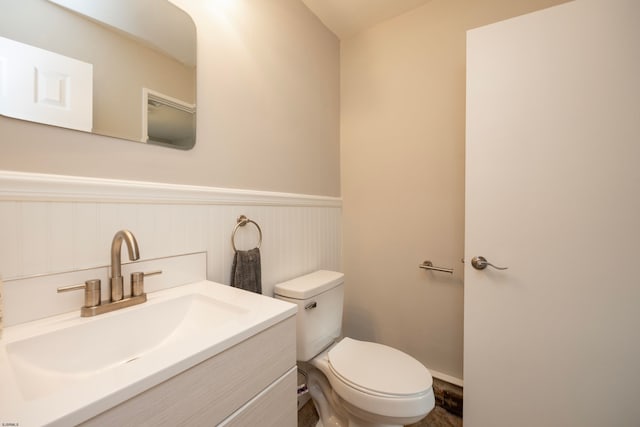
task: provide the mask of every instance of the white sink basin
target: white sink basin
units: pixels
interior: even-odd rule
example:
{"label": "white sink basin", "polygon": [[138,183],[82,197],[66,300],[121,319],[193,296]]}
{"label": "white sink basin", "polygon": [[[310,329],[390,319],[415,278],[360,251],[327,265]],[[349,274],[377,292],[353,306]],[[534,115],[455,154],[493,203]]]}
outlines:
{"label": "white sink basin", "polygon": [[295,313],[295,306],[216,283],[205,281],[149,294],[147,303],[90,318],[79,318],[79,311],[12,327],[5,329],[0,355],[0,412],[4,421],[30,425],[78,423],[98,414],[234,345]]}
{"label": "white sink basin", "polygon": [[98,317],[92,322],[85,322],[10,343],[5,347],[23,397],[28,400],[46,395],[76,382],[81,381],[97,374],[137,360],[150,352],[174,345],[181,340],[196,339],[200,336],[207,335],[209,329],[218,328],[248,312],[245,308],[234,306],[200,294],[190,294],[149,305],[143,304],[136,310],[125,310]]}

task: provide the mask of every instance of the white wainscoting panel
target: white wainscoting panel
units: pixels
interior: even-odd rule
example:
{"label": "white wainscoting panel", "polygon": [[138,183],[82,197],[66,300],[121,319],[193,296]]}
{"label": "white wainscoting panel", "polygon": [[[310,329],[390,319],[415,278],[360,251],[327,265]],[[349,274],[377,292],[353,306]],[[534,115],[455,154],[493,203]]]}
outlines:
{"label": "white wainscoting panel", "polygon": [[[275,283],[318,269],[341,270],[341,201],[337,198],[199,187],[8,172],[0,172],[0,275],[5,281],[30,276],[110,265],[110,248],[113,235],[120,229],[130,229],[139,243],[141,260],[203,251],[207,253],[207,279],[221,283],[229,283],[233,252],[230,240],[238,216],[243,214],[259,224],[264,235],[261,247],[263,294],[272,296]],[[250,249],[258,243],[258,232],[252,224],[240,228],[236,236],[236,246],[240,249]]]}

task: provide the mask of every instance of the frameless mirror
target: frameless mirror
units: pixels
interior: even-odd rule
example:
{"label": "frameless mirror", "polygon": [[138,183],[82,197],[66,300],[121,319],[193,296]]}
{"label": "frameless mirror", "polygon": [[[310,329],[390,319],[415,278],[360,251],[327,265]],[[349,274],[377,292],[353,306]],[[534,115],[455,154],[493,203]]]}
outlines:
{"label": "frameless mirror", "polygon": [[0,0],[0,114],[9,117],[63,127],[140,142],[190,150],[195,143],[196,100],[196,28],[190,16],[167,0]]}

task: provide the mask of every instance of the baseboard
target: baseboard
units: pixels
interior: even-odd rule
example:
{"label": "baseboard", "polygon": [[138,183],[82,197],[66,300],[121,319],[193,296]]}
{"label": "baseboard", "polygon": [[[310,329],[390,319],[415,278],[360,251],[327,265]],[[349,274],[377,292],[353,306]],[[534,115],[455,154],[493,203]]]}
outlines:
{"label": "baseboard", "polygon": [[437,378],[441,380],[460,387],[464,387],[463,380],[452,376],[447,374],[442,373],[431,369],[429,369],[430,373],[431,373],[432,377]]}

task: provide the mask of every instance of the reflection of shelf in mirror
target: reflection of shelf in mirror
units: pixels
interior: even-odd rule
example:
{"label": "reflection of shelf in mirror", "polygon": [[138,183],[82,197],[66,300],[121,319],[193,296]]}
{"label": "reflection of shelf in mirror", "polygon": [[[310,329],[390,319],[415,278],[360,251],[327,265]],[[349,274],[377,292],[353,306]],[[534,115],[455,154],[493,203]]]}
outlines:
{"label": "reflection of shelf in mirror", "polygon": [[174,148],[187,149],[192,148],[195,143],[195,105],[177,99],[146,88],[143,88],[143,105],[145,105],[143,116],[143,142],[158,145],[169,146]]}

